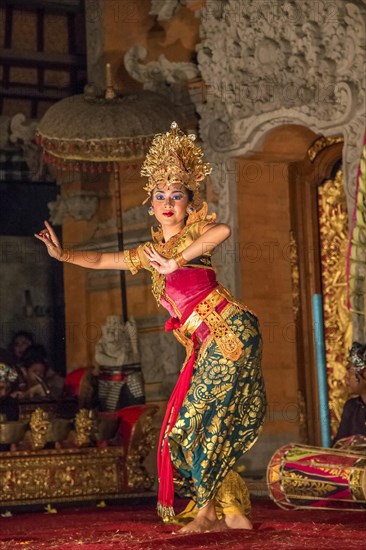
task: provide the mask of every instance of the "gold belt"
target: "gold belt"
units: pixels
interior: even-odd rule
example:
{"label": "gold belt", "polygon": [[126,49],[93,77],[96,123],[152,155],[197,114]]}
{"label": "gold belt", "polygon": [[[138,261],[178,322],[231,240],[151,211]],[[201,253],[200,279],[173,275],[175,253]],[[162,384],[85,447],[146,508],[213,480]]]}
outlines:
{"label": "gold belt", "polygon": [[202,322],[206,324],[219,349],[224,356],[236,361],[241,355],[243,348],[243,344],[224,319],[215,309],[223,300],[232,301],[230,293],[221,287],[219,287],[214,290],[203,300],[198,304],[179,330],[185,335],[194,333]]}

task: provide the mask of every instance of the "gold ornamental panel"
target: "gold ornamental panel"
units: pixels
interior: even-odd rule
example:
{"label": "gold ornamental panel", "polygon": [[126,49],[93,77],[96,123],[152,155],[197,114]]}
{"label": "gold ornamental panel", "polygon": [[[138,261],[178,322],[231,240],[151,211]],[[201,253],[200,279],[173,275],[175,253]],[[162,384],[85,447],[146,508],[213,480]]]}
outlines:
{"label": "gold ornamental panel", "polygon": [[293,231],[290,231],[289,238],[289,256],[291,268],[292,292],[293,312],[294,320],[297,321],[300,309],[300,280],[299,267],[298,248],[296,240]]}
{"label": "gold ornamental panel", "polygon": [[322,283],[324,319],[325,342],[331,430],[332,434],[336,433],[343,408],[347,395],[345,380],[348,351],[351,344],[352,332],[351,315],[347,307],[346,257],[348,242],[348,221],[346,201],[343,183],[343,171],[339,170],[334,179],[327,180],[318,189],[318,198]]}
{"label": "gold ornamental panel", "polygon": [[96,448],[69,449],[5,452],[1,453],[0,462],[0,502],[12,505],[55,502],[113,497],[125,492],[124,465],[124,450],[120,447],[113,447],[104,449]]}
{"label": "gold ornamental panel", "polygon": [[308,157],[311,162],[314,162],[316,158],[320,153],[322,151],[326,148],[338,143],[343,143],[344,141],[343,136],[328,137],[322,136],[315,140],[308,150]]}

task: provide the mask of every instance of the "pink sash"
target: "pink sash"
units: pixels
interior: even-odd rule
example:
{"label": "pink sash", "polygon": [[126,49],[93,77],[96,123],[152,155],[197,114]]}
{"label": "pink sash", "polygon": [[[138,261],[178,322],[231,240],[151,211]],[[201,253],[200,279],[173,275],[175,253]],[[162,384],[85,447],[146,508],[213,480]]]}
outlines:
{"label": "pink sash", "polygon": [[[159,440],[157,462],[159,483],[157,513],[163,518],[175,516],[173,507],[174,499],[174,489],[173,472],[168,437],[177,420],[179,412],[189,388],[196,357],[197,338],[195,334],[189,335],[192,344],[192,351],[190,355],[186,360],[183,366],[174,389],[168,402],[166,411],[162,425]],[[184,323],[197,305],[215,289],[218,285],[215,278],[210,275],[211,279],[203,291],[197,293],[184,310],[181,319],[172,317],[165,323],[165,330],[168,331],[180,328]],[[182,270],[178,270],[174,273],[179,275]],[[191,271],[201,271],[199,270],[188,270]]]}
{"label": "pink sash", "polygon": [[[159,484],[157,509],[158,513],[162,518],[171,517],[175,515],[173,507],[174,497],[174,489],[173,472],[168,439],[168,435],[175,424],[182,404],[189,388],[196,356],[195,349],[197,341],[194,334],[190,337],[193,342],[193,350],[186,364],[180,374],[174,389],[168,402],[166,412],[161,429],[158,448],[158,455],[157,460]],[[180,323],[176,318],[172,324],[173,318],[167,322],[166,330],[171,330],[180,326]]]}

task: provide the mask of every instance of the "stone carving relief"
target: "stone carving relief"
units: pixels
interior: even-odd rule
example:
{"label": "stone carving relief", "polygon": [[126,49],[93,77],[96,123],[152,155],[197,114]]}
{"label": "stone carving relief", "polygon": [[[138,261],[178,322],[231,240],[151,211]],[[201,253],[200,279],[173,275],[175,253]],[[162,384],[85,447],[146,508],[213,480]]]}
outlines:
{"label": "stone carving relief", "polygon": [[38,121],[34,119],[28,121],[25,115],[21,113],[17,113],[17,114],[13,116],[10,122],[9,131],[9,141],[12,143],[18,143],[16,142],[21,141],[26,144],[34,140],[34,136],[36,128]]}
{"label": "stone carving relief", "polygon": [[149,12],[150,15],[156,15],[159,21],[166,21],[170,20],[181,7],[187,4],[187,0],[151,0],[151,8]]}
{"label": "stone carving relief", "polygon": [[198,47],[198,64],[207,88],[207,101],[199,106],[204,140],[215,152],[228,154],[249,151],[268,129],[284,122],[298,122],[326,134],[345,133],[350,145],[359,150],[360,130],[365,125],[365,79],[362,68],[365,61],[365,1],[345,3],[340,0],[329,3],[316,2],[309,0],[300,3],[295,0],[274,4],[264,1],[242,4],[234,0],[228,0],[224,5],[223,12],[219,15],[208,7],[202,11],[202,40]]}
{"label": "stone carving relief", "polygon": [[135,319],[131,318],[125,322],[118,315],[108,315],[105,324],[101,326],[102,335],[96,345],[95,352],[95,358],[98,364],[108,367],[117,366],[121,366],[140,362],[140,356],[138,346],[137,328]]}
{"label": "stone carving relief", "polygon": [[147,57],[147,50],[141,46],[134,46],[127,51],[124,57],[125,68],[132,77],[136,80],[143,83],[145,89],[161,93],[165,87],[178,84],[185,80],[189,80],[198,77],[199,71],[196,65],[188,62],[170,62],[164,55],[160,55],[157,60],[146,64],[140,63]]}
{"label": "stone carving relief", "polygon": [[[150,232],[149,227],[155,221],[147,215],[147,206],[137,206],[122,212],[122,225],[124,229],[124,242],[130,246],[136,246],[149,238],[148,236]],[[102,236],[111,229],[116,229],[116,217],[111,217],[103,221],[99,221],[97,224],[93,240],[97,240],[104,237]],[[133,235],[130,235],[128,230],[131,225],[139,227],[133,233]]]}
{"label": "stone carving relief", "polygon": [[34,140],[36,126],[39,121],[35,120],[27,121],[26,116],[21,113],[17,113],[11,120],[9,130],[9,141],[15,144],[19,144],[23,153],[24,159],[29,169],[32,181],[40,181],[43,170],[42,160],[39,147],[36,144]]}
{"label": "stone carving relief", "polygon": [[90,220],[96,213],[99,203],[99,198],[106,196],[106,192],[83,191],[79,192],[71,192],[64,196],[58,195],[56,200],[47,204],[50,212],[50,221],[55,225],[62,225],[64,218],[70,216],[78,220]]}
{"label": "stone carving relief", "polygon": [[129,224],[142,223],[147,222],[148,218],[147,206],[144,205],[131,208],[123,212],[123,223],[127,225]]}
{"label": "stone carving relief", "polygon": [[[351,212],[355,185],[366,120],[365,98],[366,82],[364,71],[366,54],[365,33],[366,0],[319,2],[313,0],[277,2],[265,0],[244,3],[239,0],[213,1],[208,0],[202,8],[197,4],[201,22],[201,41],[197,48],[198,67],[203,81],[201,86],[189,86],[191,98],[200,116],[200,132],[207,158],[213,165],[212,181],[219,197],[218,218],[236,228],[236,176],[233,158],[254,149],[264,135],[278,125],[298,123],[326,136],[344,135],[343,167],[348,208]],[[168,86],[184,73],[186,81],[195,78],[197,67],[181,63],[168,64],[165,58],[143,65],[139,62],[145,58],[144,49],[136,48],[126,54],[126,68],[132,76],[143,83],[145,88],[167,92]],[[226,261],[220,271],[221,280],[234,291],[238,291],[237,262]],[[162,20],[176,13],[180,2],[153,2],[152,13]]]}
{"label": "stone carving relief", "polygon": [[125,68],[134,79],[142,83],[144,89],[166,95],[172,103],[178,107],[182,120],[189,121],[195,119],[195,107],[188,92],[186,82],[197,78],[199,74],[199,70],[194,63],[184,62],[170,62],[164,55],[160,55],[157,60],[146,64],[140,62],[147,57],[147,52],[145,48],[141,46],[134,46],[127,51],[124,58]]}
{"label": "stone carving relief", "polygon": [[1,138],[0,143],[1,147],[9,151],[13,150],[21,156],[28,167],[30,181],[50,181],[54,180],[43,163],[40,149],[34,141],[36,127],[39,121],[35,119],[29,119],[22,113],[18,113],[12,117],[1,117],[0,125],[1,129]]}
{"label": "stone carving relief", "polygon": [[[218,169],[213,171],[213,181],[220,198],[219,217],[235,226],[232,214],[235,210],[236,190],[229,158],[250,152],[270,129],[282,124],[295,123],[304,125],[324,135],[343,135],[345,142],[343,163],[349,210],[352,202],[366,119],[365,106],[365,78],[363,68],[365,64],[365,1],[344,2],[340,0],[325,3],[306,0],[300,3],[296,0],[275,3],[264,1],[244,3],[234,0],[218,3],[208,2],[201,12],[201,42],[198,46],[198,64],[206,89],[205,94],[191,96],[201,117],[200,128],[208,158]],[[232,265],[228,262],[224,280],[234,291],[236,284],[231,273]]]}
{"label": "stone carving relief", "polygon": [[[159,383],[159,388],[158,390],[160,397],[168,398],[175,385],[180,368],[184,357],[183,348],[177,343],[172,335],[164,332],[145,332],[140,335],[141,353],[141,361],[143,369],[145,382],[149,384]],[[160,317],[157,321],[160,325],[162,321]]]}

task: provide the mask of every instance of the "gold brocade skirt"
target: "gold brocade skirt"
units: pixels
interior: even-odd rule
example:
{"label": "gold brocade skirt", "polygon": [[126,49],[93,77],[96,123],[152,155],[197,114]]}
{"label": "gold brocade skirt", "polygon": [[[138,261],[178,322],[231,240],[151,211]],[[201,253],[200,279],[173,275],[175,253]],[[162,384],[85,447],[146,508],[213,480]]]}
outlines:
{"label": "gold brocade skirt", "polygon": [[[234,359],[228,356],[219,341],[210,333],[198,348],[190,386],[179,413],[178,419],[169,435],[169,443],[171,458],[175,472],[175,487],[180,494],[193,498],[199,509],[215,498],[219,507],[221,486],[227,492],[223,483],[226,478],[226,486],[231,483],[229,474],[240,456],[244,453],[255,443],[263,423],[266,407],[265,391],[261,368],[262,341],[257,319],[254,315],[237,303],[227,302],[219,315],[236,342],[240,342],[240,355]],[[234,494],[232,503],[235,509],[237,498]],[[226,507],[231,504],[225,496]]]}

